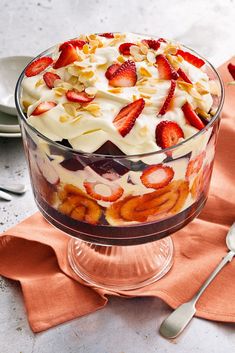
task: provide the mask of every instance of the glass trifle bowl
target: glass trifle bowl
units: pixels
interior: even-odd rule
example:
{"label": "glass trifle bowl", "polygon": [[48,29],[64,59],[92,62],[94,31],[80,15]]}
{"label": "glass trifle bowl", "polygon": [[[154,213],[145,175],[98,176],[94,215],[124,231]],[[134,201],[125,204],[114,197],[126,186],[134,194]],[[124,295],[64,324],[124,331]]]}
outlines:
{"label": "glass trifle bowl", "polygon": [[16,87],[16,103],[35,201],[42,215],[57,228],[71,236],[68,251],[68,259],[73,270],[90,285],[123,291],[138,288],[158,280],[171,268],[173,261],[173,245],[170,235],[185,226],[198,215],[206,203],[212,171],[221,110],[224,96],[222,83],[218,74],[211,64],[192,50],[172,41],[130,33],[105,33],[84,35],[51,48],[39,55],[23,70]]}

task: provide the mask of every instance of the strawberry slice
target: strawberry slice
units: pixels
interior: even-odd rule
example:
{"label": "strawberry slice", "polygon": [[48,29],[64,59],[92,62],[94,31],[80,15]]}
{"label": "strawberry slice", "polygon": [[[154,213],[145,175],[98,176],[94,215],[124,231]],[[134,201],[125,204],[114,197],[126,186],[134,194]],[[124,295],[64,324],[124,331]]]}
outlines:
{"label": "strawberry slice", "polygon": [[154,165],[149,167],[144,170],[140,178],[142,183],[148,188],[152,188],[157,189],[167,186],[170,183],[174,176],[174,172],[172,168],[171,167],[160,164],[158,165]]}
{"label": "strawberry slice", "polygon": [[[88,182],[88,181],[86,181],[84,182],[84,187],[85,187],[86,191],[93,198],[97,200],[105,201],[105,202],[113,202],[120,198],[123,194],[124,191],[122,187],[116,184],[108,185],[100,182]],[[96,189],[97,188],[98,190],[100,189],[103,191],[98,191]],[[98,189],[98,186],[100,186],[100,188]],[[108,196],[107,193],[108,193]]]}
{"label": "strawberry slice", "polygon": [[46,102],[41,102],[34,110],[34,111],[30,114],[35,116],[40,115],[48,111],[53,108],[57,105],[55,102],[51,101],[44,101]]}
{"label": "strawberry slice", "polygon": [[31,77],[37,75],[43,71],[50,65],[52,64],[53,60],[51,57],[42,57],[34,61],[27,67],[25,71],[25,75],[28,77]]}
{"label": "strawberry slice", "polygon": [[85,41],[77,39],[73,39],[68,41],[67,41],[61,44],[59,48],[59,51],[61,51],[65,49],[65,47],[69,45],[70,44],[74,47],[80,49],[84,48],[83,47],[86,43]]}
{"label": "strawberry slice", "polygon": [[111,67],[110,65],[106,71],[105,75],[108,80],[111,79],[112,76],[117,70],[121,65],[119,64],[112,64]]}
{"label": "strawberry slice", "polygon": [[55,63],[53,67],[56,69],[66,66],[72,63],[78,59],[78,54],[76,50],[72,44],[67,44],[61,52],[59,57]]}
{"label": "strawberry slice", "polygon": [[159,40],[150,39],[146,39],[142,40],[142,43],[148,46],[150,49],[157,50],[159,49],[161,42],[166,42],[166,40],[162,38],[157,39]]}
{"label": "strawberry slice", "polygon": [[106,38],[111,38],[109,39],[114,38],[114,34],[112,33],[103,33],[98,35]]}
{"label": "strawberry slice", "polygon": [[190,160],[187,167],[186,174],[185,174],[187,181],[191,176],[195,176],[200,170],[203,164],[203,161],[205,157],[205,150],[198,155],[198,156],[193,159]]}
{"label": "strawberry slice", "polygon": [[165,101],[164,102],[164,103],[159,112],[158,115],[163,115],[165,114],[174,95],[175,90],[176,86],[176,81],[172,80],[171,83],[170,89],[169,90],[168,95]]}
{"label": "strawberry slice", "polygon": [[188,77],[184,71],[180,68],[179,68],[177,72],[180,77],[186,82],[192,84],[192,82]]}
{"label": "strawberry slice", "polygon": [[204,123],[202,122],[200,118],[194,111],[191,105],[187,101],[181,108],[187,121],[189,122],[189,124],[198,129],[201,130],[205,127]]}
{"label": "strawberry slice", "polygon": [[138,118],[142,111],[145,105],[145,102],[143,98],[142,98],[133,102],[122,108],[118,114],[113,121],[114,124],[117,129],[122,136],[123,137],[125,137],[130,131],[134,125],[137,118]]}
{"label": "strawberry slice", "polygon": [[54,73],[50,72],[47,72],[43,75],[43,79],[48,88],[52,89],[53,87],[54,89],[54,84],[55,80],[61,79],[60,78],[60,76]]}
{"label": "strawberry slice", "polygon": [[134,62],[130,60],[127,60],[114,72],[110,79],[109,84],[114,87],[131,87],[136,85],[137,79],[136,66]]}
{"label": "strawberry slice", "polygon": [[189,52],[188,52],[178,49],[177,53],[175,54],[178,55],[182,56],[184,60],[185,60],[191,64],[198,68],[202,67],[205,63],[205,61],[197,57]]}
{"label": "strawberry slice", "polygon": [[119,48],[119,52],[124,55],[130,55],[130,48],[132,45],[136,45],[133,43],[124,43],[120,45]]}
{"label": "strawberry slice", "polygon": [[156,143],[162,148],[168,148],[177,144],[180,138],[184,138],[184,134],[182,129],[181,128],[176,122],[170,121],[162,121],[157,125],[155,134],[156,138]]}
{"label": "strawberry slice", "polygon": [[86,92],[80,92],[74,89],[75,90],[69,90],[66,92],[66,96],[68,100],[68,101],[82,103],[88,103],[92,101],[95,97],[93,97],[89,96]]}
{"label": "strawberry slice", "polygon": [[231,63],[229,63],[227,67],[229,72],[234,80],[235,80],[235,65]]}
{"label": "strawberry slice", "polygon": [[176,80],[179,76],[178,74],[170,64],[165,55],[161,54],[156,57],[156,63],[158,67],[159,77],[161,79],[169,80],[173,79]]}

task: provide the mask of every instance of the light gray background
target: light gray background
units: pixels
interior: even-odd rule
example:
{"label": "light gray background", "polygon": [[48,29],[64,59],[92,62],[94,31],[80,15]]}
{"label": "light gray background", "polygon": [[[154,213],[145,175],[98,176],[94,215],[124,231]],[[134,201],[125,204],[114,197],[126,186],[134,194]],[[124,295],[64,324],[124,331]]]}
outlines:
{"label": "light gray background", "polygon": [[[15,0],[0,0],[0,57],[11,55],[35,55],[53,44],[75,36],[82,32],[126,31],[143,32],[176,39],[197,50],[217,66],[235,53],[235,2],[231,0],[199,0],[193,1],[179,0],[139,1],[118,0],[110,1],[42,0],[37,1]],[[34,335],[30,330],[27,321],[20,286],[11,281],[0,278],[0,353],[144,353],[163,352],[197,353],[224,353],[235,351],[235,325],[210,322],[198,319],[194,319],[189,328],[176,340],[169,342],[160,337],[157,331],[162,320],[171,310],[158,299],[150,298],[127,299],[111,298],[108,305],[102,310],[90,315],[59,326],[46,332]],[[4,178],[14,181],[25,182],[28,186],[28,192],[22,197],[14,197],[14,201],[9,203],[0,201],[0,230],[4,230],[32,213],[36,210],[31,191],[24,156],[20,139],[0,139],[0,179]]]}

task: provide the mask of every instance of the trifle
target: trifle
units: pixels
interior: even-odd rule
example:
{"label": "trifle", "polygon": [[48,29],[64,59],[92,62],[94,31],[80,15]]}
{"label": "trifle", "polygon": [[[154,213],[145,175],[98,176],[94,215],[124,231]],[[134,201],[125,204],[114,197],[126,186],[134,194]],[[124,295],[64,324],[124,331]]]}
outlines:
{"label": "trifle", "polygon": [[[18,81],[16,92],[16,102],[20,119],[35,199],[40,210],[49,221],[60,229],[91,244],[120,245],[142,244],[162,238],[181,228],[199,214],[206,201],[212,171],[216,141],[223,98],[223,91],[220,79],[211,65],[191,50],[174,41],[131,33],[104,33],[82,35],[57,45],[43,53],[28,65]],[[162,253],[169,248],[167,243]],[[103,254],[108,249],[104,245]]]}

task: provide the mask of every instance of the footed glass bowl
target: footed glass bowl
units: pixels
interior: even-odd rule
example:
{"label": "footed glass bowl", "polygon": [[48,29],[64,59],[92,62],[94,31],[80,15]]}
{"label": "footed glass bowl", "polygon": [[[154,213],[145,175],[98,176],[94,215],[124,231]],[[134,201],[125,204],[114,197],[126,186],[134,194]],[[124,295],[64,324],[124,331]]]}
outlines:
{"label": "footed glass bowl", "polygon": [[[20,76],[16,88],[16,103],[35,201],[41,213],[50,223],[71,236],[68,252],[68,258],[73,269],[82,279],[95,286],[108,288],[112,290],[126,290],[138,288],[161,278],[170,268],[173,262],[173,245],[169,235],[185,226],[198,215],[206,203],[213,166],[214,156],[219,124],[219,117],[223,102],[223,86],[216,70],[206,61],[204,69],[211,79],[215,80],[220,94],[214,97],[213,110],[214,114],[203,130],[172,148],[146,154],[130,156],[120,154],[111,143],[107,142],[105,148],[106,153],[84,153],[71,149],[67,141],[55,142],[44,136],[28,124],[20,101],[24,71]],[[165,186],[158,188],[159,183],[166,175],[170,175],[170,182]],[[52,55],[53,47],[38,56]],[[148,177],[148,186],[145,182]]]}

